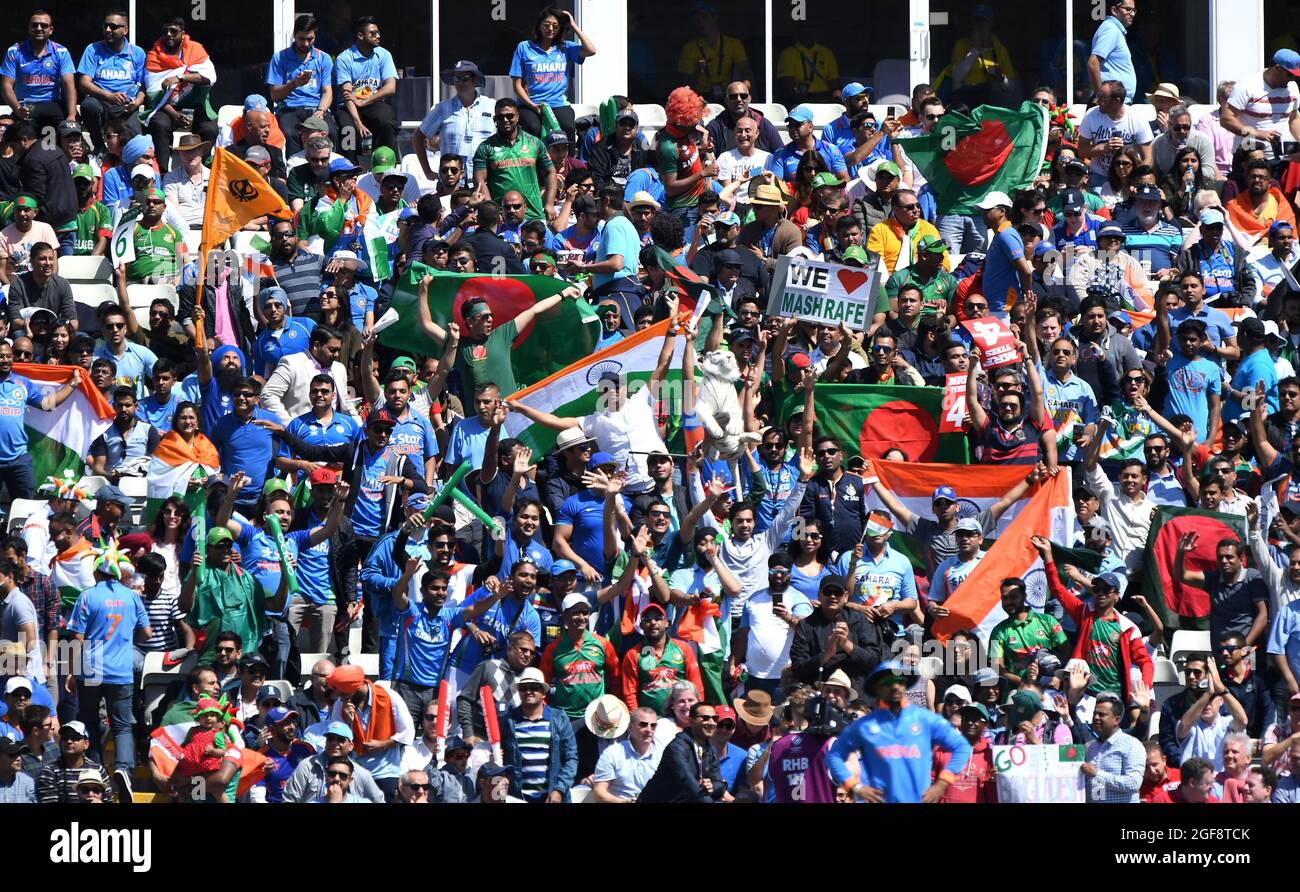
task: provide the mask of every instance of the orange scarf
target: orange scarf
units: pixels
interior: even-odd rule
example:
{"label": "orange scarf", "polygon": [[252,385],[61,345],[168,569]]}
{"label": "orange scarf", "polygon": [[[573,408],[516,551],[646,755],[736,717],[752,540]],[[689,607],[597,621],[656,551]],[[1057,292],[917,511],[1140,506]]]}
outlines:
{"label": "orange scarf", "polygon": [[1269,200],[1265,204],[1263,220],[1256,212],[1249,192],[1243,192],[1226,204],[1227,217],[1231,225],[1252,240],[1257,240],[1266,235],[1268,228],[1275,220],[1288,222],[1294,227],[1296,223],[1295,215],[1285,196],[1274,187],[1269,190]]}
{"label": "orange scarf", "polygon": [[177,68],[192,66],[208,60],[209,56],[204,46],[187,35],[182,38],[179,55],[170,54],[165,50],[163,38],[158,39],[146,55],[146,70],[154,72],[170,71]]}
{"label": "orange scarf", "polygon": [[368,684],[370,695],[370,719],[368,727],[362,724],[360,712],[358,711],[351,725],[355,742],[368,744],[390,739],[395,735],[391,699],[388,691],[373,683]]}

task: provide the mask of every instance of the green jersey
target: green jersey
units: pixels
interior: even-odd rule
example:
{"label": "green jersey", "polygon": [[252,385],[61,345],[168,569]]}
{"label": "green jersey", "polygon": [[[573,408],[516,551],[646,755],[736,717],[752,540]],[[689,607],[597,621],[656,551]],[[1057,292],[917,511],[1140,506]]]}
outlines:
{"label": "green jersey", "polygon": [[[680,180],[702,171],[702,160],[697,146],[688,138],[674,138],[666,127],[658,132],[655,159],[655,165],[662,181],[667,182],[667,175],[671,174]],[[691,189],[667,198],[668,209],[696,207],[707,186],[705,179],[701,177]]]}
{"label": "green jersey", "polygon": [[628,652],[625,656],[625,670],[629,660],[635,668],[637,705],[653,709],[661,716],[668,714],[668,698],[674,684],[679,681],[692,681],[698,683],[699,671],[688,645],[669,638],[661,655],[657,657],[648,645]]}
{"label": "green jersey", "polygon": [[[540,668],[553,686],[548,702],[554,707],[562,709],[573,719],[584,718],[587,705],[606,693],[606,677],[612,678],[618,659],[610,642],[600,636],[588,631],[576,646],[565,632],[548,646],[543,655]],[[610,684],[610,691],[614,693],[615,685]]]}
{"label": "green jersey", "polygon": [[485,382],[496,383],[501,394],[512,394],[519,389],[516,383],[511,357],[511,346],[518,333],[518,328],[513,320],[493,329],[485,341],[477,342],[464,338],[458,351],[456,364],[461,373],[462,387],[465,393],[472,393],[476,385]]}
{"label": "green jersey", "polygon": [[136,259],[127,265],[127,277],[129,282],[135,283],[173,278],[179,273],[177,245],[184,243],[183,236],[171,225],[161,221],[151,229],[137,222],[134,229],[134,242]]}
{"label": "green jersey", "polygon": [[525,198],[527,220],[546,220],[539,182],[542,173],[553,171],[554,167],[542,142],[534,136],[520,130],[513,144],[497,134],[483,141],[473,155],[473,172],[486,171],[489,195],[498,203],[507,192],[517,191]]}
{"label": "green jersey", "polygon": [[1092,694],[1111,693],[1122,697],[1123,693],[1120,675],[1122,665],[1120,652],[1122,629],[1118,621],[1098,619],[1094,620],[1085,656],[1090,668],[1090,680],[1087,690]]}
{"label": "green jersey", "polygon": [[109,238],[112,234],[112,214],[102,202],[94,201],[89,205],[80,211],[76,218],[76,238],[74,248],[74,255],[91,255],[100,237]]}
{"label": "green jersey", "polygon": [[914,267],[907,267],[893,273],[886,282],[885,289],[889,298],[896,299],[900,290],[906,285],[914,285],[922,290],[922,314],[933,313],[944,315],[950,312],[959,282],[952,274],[942,269],[928,282],[923,282]]}
{"label": "green jersey", "polygon": [[1023,622],[1011,617],[1002,621],[994,628],[990,636],[988,654],[990,660],[998,660],[1005,669],[1023,677],[1038,650],[1057,648],[1068,639],[1056,618],[1030,610]]}

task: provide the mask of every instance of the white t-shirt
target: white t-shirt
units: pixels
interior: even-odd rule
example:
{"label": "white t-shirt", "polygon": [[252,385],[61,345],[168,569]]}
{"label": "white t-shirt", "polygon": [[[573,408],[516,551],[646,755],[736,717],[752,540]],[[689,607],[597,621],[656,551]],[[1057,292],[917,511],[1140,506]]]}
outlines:
{"label": "white t-shirt", "polygon": [[[1228,101],[1244,125],[1263,131],[1277,133],[1287,140],[1291,139],[1289,124],[1290,115],[1300,107],[1300,88],[1291,79],[1282,87],[1269,87],[1264,82],[1261,74],[1238,81]],[[1264,150],[1268,158],[1274,158],[1273,145],[1265,143]],[[1241,144],[1239,136],[1234,143],[1234,148]]]}
{"label": "white t-shirt", "polygon": [[[766,680],[778,679],[789,660],[789,651],[794,635],[794,628],[774,613],[770,590],[764,589],[753,594],[744,604],[742,625],[748,630],[745,664],[751,676]],[[795,616],[801,618],[811,615],[812,607],[808,599],[789,587],[782,600]]]}
{"label": "white t-shirt", "polygon": [[648,475],[646,461],[647,455],[654,452],[667,452],[667,448],[659,435],[649,388],[643,387],[630,397],[618,412],[598,412],[581,419],[583,434],[595,439],[601,450],[609,452],[624,465],[627,475],[625,493],[637,494],[648,489],[654,484]]}
{"label": "white t-shirt", "polygon": [[770,153],[755,147],[750,155],[746,156],[741,154],[738,148],[730,149],[717,157],[718,175],[719,180],[726,183],[744,175],[745,172],[762,171]]}
{"label": "white t-shirt", "polygon": [[[1132,145],[1146,145],[1152,142],[1154,138],[1149,123],[1137,115],[1131,106],[1125,106],[1123,115],[1119,121],[1113,120],[1098,107],[1094,107],[1085,114],[1079,129],[1080,135],[1094,143],[1103,143],[1116,136],[1120,137],[1126,147]],[[1093,159],[1090,166],[1091,171],[1097,175],[1106,176],[1113,153],[1105,152]]]}

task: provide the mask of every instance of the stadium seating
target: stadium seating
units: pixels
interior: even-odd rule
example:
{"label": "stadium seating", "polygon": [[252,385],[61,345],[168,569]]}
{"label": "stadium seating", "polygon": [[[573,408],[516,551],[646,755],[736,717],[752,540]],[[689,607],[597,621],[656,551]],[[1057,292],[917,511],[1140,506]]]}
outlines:
{"label": "stadium seating", "polygon": [[84,283],[72,282],[71,287],[77,310],[78,330],[83,333],[96,334],[99,329],[96,309],[104,302],[117,302],[117,292],[113,285],[105,282],[90,282]]}
{"label": "stadium seating", "polygon": [[103,282],[112,283],[112,267],[107,257],[86,255],[80,256],[73,255],[58,258],[57,265],[57,274],[72,283],[84,283]]}
{"label": "stadium seating", "polygon": [[14,499],[10,505],[6,526],[7,533],[12,534],[18,533],[28,518],[47,504],[45,500],[39,499]]}
{"label": "stadium seating", "polygon": [[1170,658],[1176,666],[1192,654],[1207,654],[1211,648],[1211,640],[1209,631],[1179,630],[1174,632],[1172,640]]}

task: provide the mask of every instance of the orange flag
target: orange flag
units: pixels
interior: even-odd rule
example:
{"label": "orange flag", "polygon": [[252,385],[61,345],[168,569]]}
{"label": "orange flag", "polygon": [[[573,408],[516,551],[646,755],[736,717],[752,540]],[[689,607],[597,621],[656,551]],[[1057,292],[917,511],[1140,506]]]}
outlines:
{"label": "orange flag", "polygon": [[935,622],[932,630],[941,641],[956,631],[978,629],[984,640],[994,624],[1004,616],[1000,602],[1000,582],[1009,577],[1025,579],[1041,560],[1030,540],[1031,535],[1042,535],[1058,542],[1070,543],[1073,531],[1072,491],[1069,471],[1063,467],[1061,473],[1044,481],[1015,518],[1001,533],[974,570],[944,603],[951,613]]}
{"label": "orange flag", "polygon": [[214,152],[203,222],[198,274],[202,281],[208,252],[222,243],[249,222],[267,214],[288,219],[292,217],[292,212],[265,179],[242,159],[225,149],[217,148]]}

